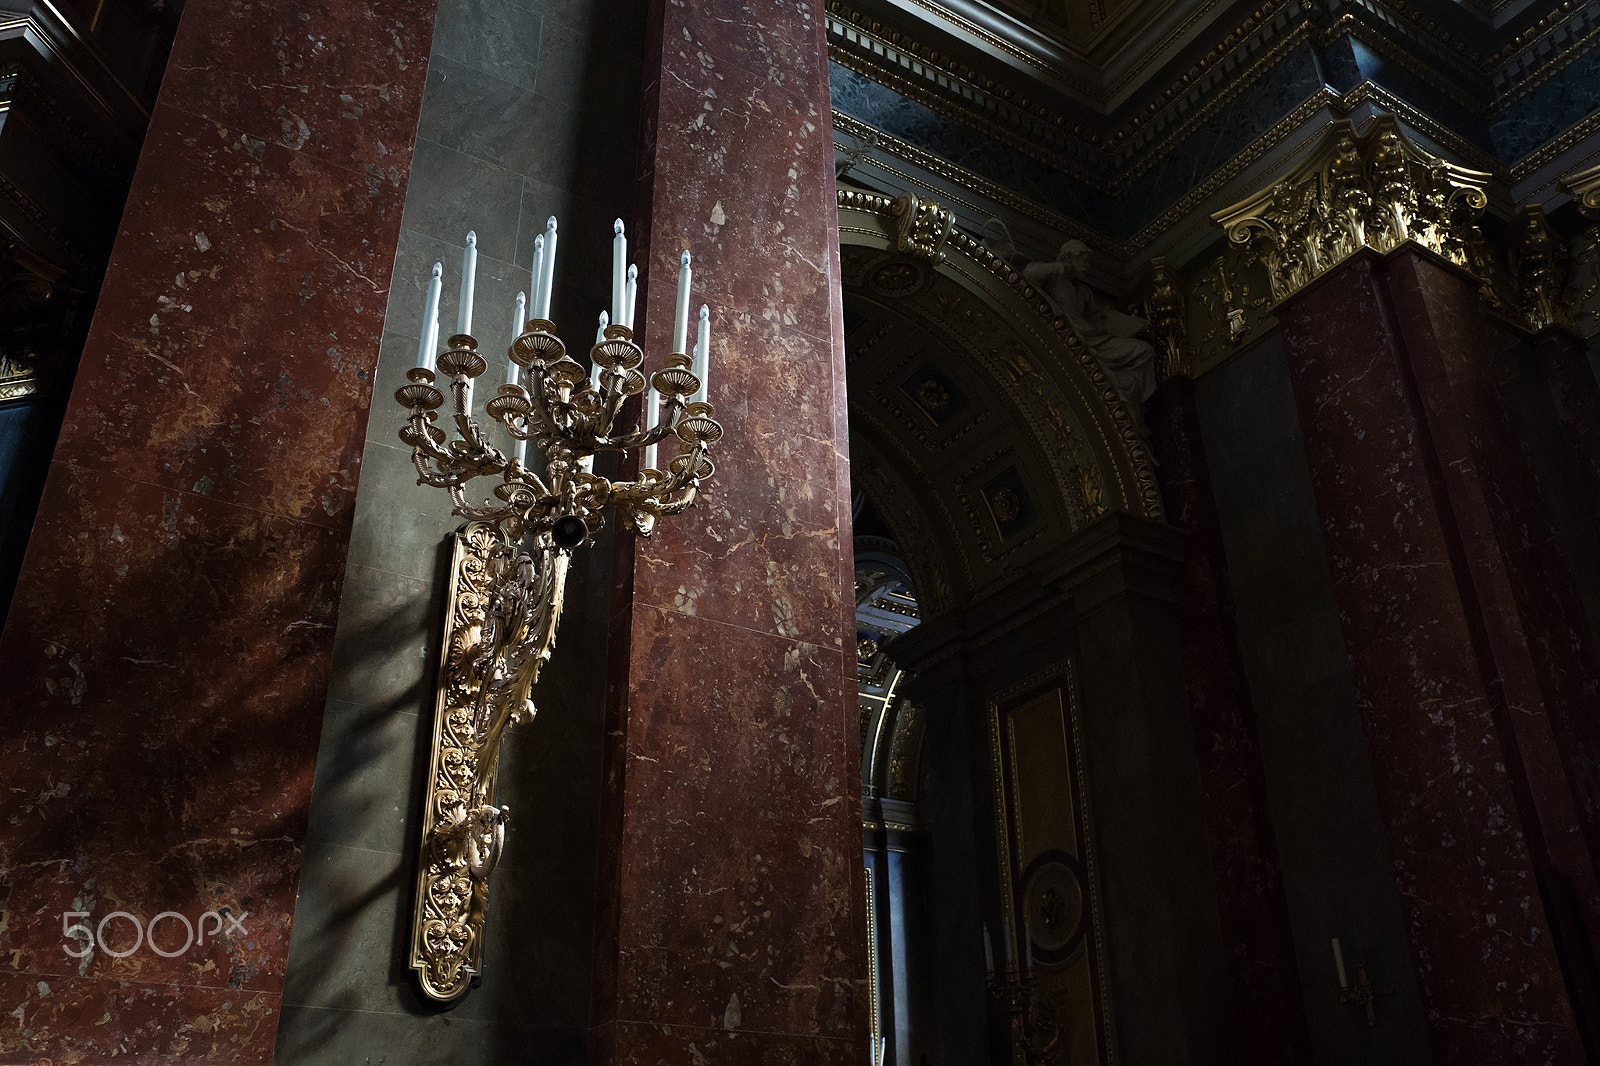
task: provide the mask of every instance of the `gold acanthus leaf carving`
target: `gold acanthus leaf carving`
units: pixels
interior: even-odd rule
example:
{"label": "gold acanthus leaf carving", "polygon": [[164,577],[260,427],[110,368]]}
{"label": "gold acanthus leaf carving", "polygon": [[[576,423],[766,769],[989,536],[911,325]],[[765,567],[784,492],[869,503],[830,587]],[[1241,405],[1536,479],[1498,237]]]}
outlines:
{"label": "gold acanthus leaf carving", "polygon": [[1469,244],[1476,219],[1488,202],[1485,188],[1491,175],[1446,162],[1422,150],[1401,131],[1392,116],[1380,115],[1359,134],[1349,120],[1334,121],[1309,157],[1282,180],[1243,201],[1212,216],[1238,245],[1255,242],[1269,271],[1275,301],[1283,301],[1364,247],[1384,254],[1410,241],[1463,268],[1470,268]]}
{"label": "gold acanthus leaf carving", "polygon": [[1600,164],[1564,176],[1560,180],[1560,185],[1576,202],[1582,214],[1591,220],[1600,221]]}
{"label": "gold acanthus leaf carving", "polygon": [[1515,282],[1519,307],[1532,329],[1537,331],[1552,327],[1575,329],[1573,310],[1566,297],[1567,251],[1551,229],[1541,205],[1523,207],[1517,218],[1515,236],[1510,249],[1511,269]]}

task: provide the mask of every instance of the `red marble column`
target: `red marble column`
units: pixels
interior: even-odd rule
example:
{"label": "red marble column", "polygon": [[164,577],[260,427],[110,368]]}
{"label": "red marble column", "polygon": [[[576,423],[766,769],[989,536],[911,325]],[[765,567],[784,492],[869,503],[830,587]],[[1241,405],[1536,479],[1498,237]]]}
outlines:
{"label": "red marble column", "polygon": [[1149,423],[1159,463],[1158,476],[1170,521],[1191,535],[1177,584],[1185,671],[1193,720],[1208,837],[1243,1063],[1278,1066],[1311,1062],[1310,1044],[1273,830],[1271,826],[1255,720],[1236,629],[1220,523],[1204,453],[1192,379],[1178,375],[1165,380],[1149,404]]}
{"label": "red marble column", "polygon": [[[6,766],[0,856],[0,1060],[270,1063],[359,460],[432,29],[433,3],[189,0],[136,174],[0,648],[0,764]],[[64,934],[63,914],[82,911],[91,932],[116,911],[92,953]],[[184,951],[185,927],[210,910],[230,916],[220,931]],[[154,938],[134,951],[134,919],[146,925],[165,911]]]}
{"label": "red marble column", "polygon": [[663,522],[652,541],[620,538],[619,599],[612,630],[610,712],[591,1060],[597,1063],[858,1063],[864,1060],[865,928],[849,588],[851,571],[841,326],[829,100],[822,7],[811,0],[719,0],[690,4],[654,3],[645,79],[641,207],[652,279],[642,317],[646,350],[661,351],[670,331],[677,258],[686,245],[694,251],[696,298],[712,306],[711,398],[727,434],[713,452],[718,469],[695,510]]}
{"label": "red marble column", "polygon": [[[1573,992],[1563,980],[1562,961],[1588,966],[1593,957],[1570,909],[1551,902],[1568,885],[1592,908],[1596,882],[1569,758],[1588,759],[1581,732],[1565,721],[1581,705],[1557,707],[1554,695],[1588,692],[1577,645],[1562,645],[1556,632],[1573,618],[1541,584],[1561,581],[1552,535],[1512,434],[1493,400],[1492,368],[1471,280],[1409,246],[1386,258],[1360,253],[1284,303],[1279,313],[1358,699],[1437,1057],[1441,1063],[1579,1061],[1582,1056]],[[1562,617],[1536,618],[1536,603]]]}

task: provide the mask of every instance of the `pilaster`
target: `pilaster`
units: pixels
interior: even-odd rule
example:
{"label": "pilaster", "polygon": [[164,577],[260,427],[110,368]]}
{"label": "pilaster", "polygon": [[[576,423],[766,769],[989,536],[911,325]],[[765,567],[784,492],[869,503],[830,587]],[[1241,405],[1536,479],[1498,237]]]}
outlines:
{"label": "pilaster", "polygon": [[[185,9],[137,167],[0,645],[0,753],[11,798],[0,875],[7,916],[0,934],[0,1008],[9,1020],[0,1048],[4,1059],[271,1062],[372,382],[418,118],[435,5],[387,0],[357,6],[323,0],[267,4],[193,0]],[[184,950],[184,926],[173,913],[210,935]],[[155,945],[134,939],[164,913]],[[230,916],[217,936],[206,912]],[[100,936],[63,933],[80,920]]]}
{"label": "pilaster", "polygon": [[[654,2],[646,54],[638,211],[649,277],[673,277],[682,248],[693,243],[695,291],[727,317],[714,320],[709,395],[728,434],[715,477],[694,508],[648,541],[620,538],[611,643],[591,1060],[597,1064],[671,1061],[857,1063],[865,1060],[867,984],[853,628],[847,594],[852,575],[829,92],[821,5],[810,0],[685,4]],[[658,286],[641,295],[643,323],[672,322],[673,289]]]}

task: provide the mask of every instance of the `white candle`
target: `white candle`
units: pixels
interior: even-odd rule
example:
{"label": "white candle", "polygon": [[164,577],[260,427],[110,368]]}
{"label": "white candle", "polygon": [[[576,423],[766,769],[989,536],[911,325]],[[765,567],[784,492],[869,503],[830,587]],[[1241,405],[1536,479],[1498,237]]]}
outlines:
{"label": "white candle", "polygon": [[[520,291],[516,298],[512,336],[513,342],[524,330],[526,323],[526,294]],[[519,365],[512,359],[508,359],[508,365],[506,383],[512,385],[517,385],[519,381]]]}
{"label": "white candle", "polygon": [[475,284],[476,266],[478,254],[476,231],[469,231],[466,240],[456,334],[470,335],[471,331]]}
{"label": "white candle", "polygon": [[672,353],[688,355],[687,340],[689,297],[692,271],[690,254],[687,250],[682,252],[675,315]]}
{"label": "white candle", "polygon": [[620,324],[626,323],[624,271],[626,260],[626,240],[623,221],[619,217],[614,223],[611,318]]}
{"label": "white candle", "polygon": [[433,348],[431,337],[431,325],[436,321],[442,283],[442,263],[436,262],[433,266],[426,292],[425,306],[420,337],[416,367],[430,370],[434,369],[436,353]]}
{"label": "white candle", "polygon": [[1341,989],[1348,989],[1349,985],[1340,942],[1338,938],[1332,938],[1332,947],[1339,983]]}
{"label": "white candle", "polygon": [[637,292],[637,280],[638,270],[637,265],[630,265],[627,272],[624,297],[624,317],[621,324],[632,330],[634,326],[634,321]]}
{"label": "white candle", "polygon": [[549,320],[551,295],[557,240],[557,219],[552,215],[548,220],[544,240],[544,252],[535,303],[534,317]]}
{"label": "white candle", "polygon": [[545,251],[545,241],[542,233],[534,239],[534,252],[529,291],[532,295],[533,299],[532,309],[533,313],[531,317],[537,317],[538,292],[541,278],[543,273],[543,263]]}
{"label": "white candle", "polygon": [[709,360],[709,308],[702,304],[699,314],[696,345],[692,365],[692,372],[700,379],[701,385],[692,400],[708,401],[709,393],[708,368]]}
{"label": "white candle", "polygon": [[[647,394],[646,405],[646,432],[656,429],[659,424],[660,402],[659,393],[653,385]],[[657,444],[652,443],[645,448],[643,460],[643,468],[656,468]]]}
{"label": "white candle", "polygon": [[437,297],[434,298],[435,307],[433,315],[428,325],[424,342],[424,347],[428,354],[427,367],[431,370],[435,368],[439,334],[439,326],[437,312]]}
{"label": "white candle", "polygon": [[[590,385],[596,392],[600,391],[600,380],[602,365],[596,360],[591,357]],[[600,314],[595,343],[598,347],[605,339],[605,332],[609,322],[607,312],[603,311]]]}
{"label": "white candle", "polygon": [[514,458],[519,465],[525,465],[526,461],[526,452],[527,442],[523,439],[513,438],[513,454]]}

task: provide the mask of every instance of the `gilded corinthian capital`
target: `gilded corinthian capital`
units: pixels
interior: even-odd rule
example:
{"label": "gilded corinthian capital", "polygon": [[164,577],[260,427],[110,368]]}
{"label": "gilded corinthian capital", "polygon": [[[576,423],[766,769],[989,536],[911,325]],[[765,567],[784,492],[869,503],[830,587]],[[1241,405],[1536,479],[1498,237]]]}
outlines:
{"label": "gilded corinthian capital", "polygon": [[1484,189],[1491,175],[1450,164],[1421,150],[1404,135],[1391,116],[1379,116],[1359,134],[1347,119],[1334,122],[1308,158],[1276,184],[1213,216],[1237,244],[1256,244],[1269,272],[1275,302],[1285,299],[1363,247],[1386,253],[1410,240],[1465,268],[1470,268],[1470,240],[1477,216],[1488,203]]}
{"label": "gilded corinthian capital", "polygon": [[1559,180],[1562,188],[1572,196],[1582,214],[1590,220],[1600,221],[1600,164],[1592,167],[1566,175]]}

